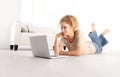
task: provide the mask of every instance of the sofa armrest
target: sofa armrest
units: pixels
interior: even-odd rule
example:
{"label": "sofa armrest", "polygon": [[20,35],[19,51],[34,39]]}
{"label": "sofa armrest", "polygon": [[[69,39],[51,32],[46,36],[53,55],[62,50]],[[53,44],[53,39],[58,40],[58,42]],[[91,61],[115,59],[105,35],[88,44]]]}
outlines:
{"label": "sofa armrest", "polygon": [[19,43],[21,31],[21,25],[18,23],[17,23],[13,24],[13,26],[11,28],[10,43],[10,45],[18,45]]}

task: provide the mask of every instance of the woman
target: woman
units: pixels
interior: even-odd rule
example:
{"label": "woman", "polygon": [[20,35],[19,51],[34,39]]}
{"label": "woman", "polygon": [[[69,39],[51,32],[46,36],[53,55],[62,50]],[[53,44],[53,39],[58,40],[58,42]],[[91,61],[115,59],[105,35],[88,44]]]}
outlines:
{"label": "woman", "polygon": [[[85,40],[82,32],[80,31],[82,30],[78,30],[78,22],[76,18],[74,16],[70,15],[67,15],[63,17],[60,21],[61,28],[61,32],[57,34],[56,35],[54,45],[54,53],[58,55],[66,55],[75,56],[79,56],[83,54],[101,53],[102,51],[102,47],[108,43],[104,36],[105,34],[109,32],[109,30],[108,29],[104,30],[102,34],[98,37],[97,34],[95,30],[94,23],[92,25],[92,30],[89,34],[90,39],[91,37],[92,42],[88,41]],[[65,45],[68,49],[68,51],[63,51],[62,48]]]}

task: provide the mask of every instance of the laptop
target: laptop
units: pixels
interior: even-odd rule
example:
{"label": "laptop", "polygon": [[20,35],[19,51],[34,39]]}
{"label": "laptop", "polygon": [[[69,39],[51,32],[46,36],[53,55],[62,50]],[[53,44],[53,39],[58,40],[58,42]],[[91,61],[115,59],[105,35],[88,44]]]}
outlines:
{"label": "laptop", "polygon": [[51,59],[54,58],[63,58],[68,56],[60,55],[56,55],[52,52],[54,52],[53,49],[51,51],[49,48],[47,40],[47,36],[45,35],[41,35],[39,36],[31,36],[30,39],[30,43],[32,48],[32,52],[33,56],[38,57]]}

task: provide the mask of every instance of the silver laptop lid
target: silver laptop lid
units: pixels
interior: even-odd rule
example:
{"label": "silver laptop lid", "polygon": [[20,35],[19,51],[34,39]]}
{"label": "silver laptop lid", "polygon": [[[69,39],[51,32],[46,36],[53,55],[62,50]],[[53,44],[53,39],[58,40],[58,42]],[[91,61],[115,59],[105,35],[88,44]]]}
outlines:
{"label": "silver laptop lid", "polygon": [[30,37],[30,41],[32,49],[32,52],[34,56],[41,57],[50,58],[50,54],[48,45],[47,40],[47,36],[45,35],[42,35],[38,36],[32,36]]}

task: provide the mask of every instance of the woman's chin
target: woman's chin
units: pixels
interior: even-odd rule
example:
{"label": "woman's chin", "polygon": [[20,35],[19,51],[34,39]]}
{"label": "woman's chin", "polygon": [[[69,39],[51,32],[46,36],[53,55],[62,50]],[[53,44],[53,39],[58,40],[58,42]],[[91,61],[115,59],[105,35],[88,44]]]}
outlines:
{"label": "woman's chin", "polygon": [[65,36],[64,32],[63,35],[64,36]]}
{"label": "woman's chin", "polygon": [[62,36],[65,38],[67,38],[67,35]]}
{"label": "woman's chin", "polygon": [[65,34],[63,34],[63,36],[68,36]]}

